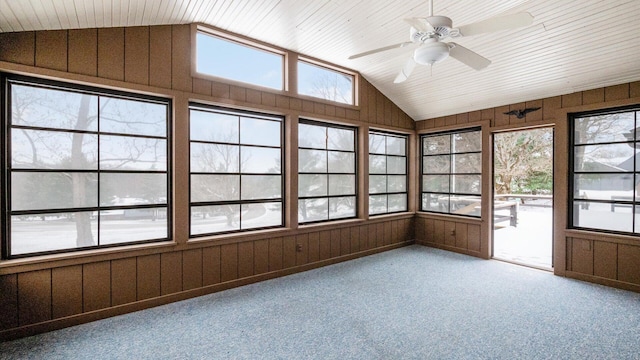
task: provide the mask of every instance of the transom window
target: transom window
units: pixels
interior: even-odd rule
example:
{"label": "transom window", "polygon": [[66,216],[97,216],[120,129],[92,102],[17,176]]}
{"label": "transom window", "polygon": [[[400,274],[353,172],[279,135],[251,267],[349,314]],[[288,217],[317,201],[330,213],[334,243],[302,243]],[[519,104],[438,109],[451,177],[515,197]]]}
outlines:
{"label": "transom window", "polygon": [[299,223],[306,223],[356,217],[356,130],[353,128],[316,122],[301,119],[298,129],[299,135],[299,192],[298,215]]}
{"label": "transom window", "polygon": [[6,76],[3,82],[7,89],[7,110],[3,182],[7,187],[6,213],[5,257],[13,257],[153,241],[169,240],[169,222],[167,209],[170,204],[169,163],[169,125],[170,101],[165,99],[111,91],[17,76]]}
{"label": "transom window", "polygon": [[369,131],[369,215],[382,214],[407,211],[407,136],[375,131]]}
{"label": "transom window", "polygon": [[242,82],[279,90],[284,90],[284,55],[276,50],[237,41],[199,30],[196,34],[196,71],[200,73]]}
{"label": "transom window", "polygon": [[640,126],[640,109],[636,107],[601,112],[577,114],[571,117],[571,148],[570,195],[571,199],[570,218],[571,227],[634,234],[640,233],[640,203],[638,194],[640,189],[640,169],[639,160],[640,138],[638,130]]}
{"label": "transom window", "polygon": [[284,226],[283,213],[284,202],[283,193],[283,118],[279,116],[203,106],[191,103],[190,112],[190,202],[191,206],[190,235],[196,236]]}
{"label": "transom window", "polygon": [[354,103],[354,75],[330,69],[307,61],[299,60],[297,73],[298,81],[298,94],[305,95],[336,102],[353,105]]}
{"label": "transom window", "polygon": [[421,135],[421,167],[422,171],[421,192],[421,211],[427,211],[480,217],[481,179],[481,167],[482,159],[481,148],[482,142],[481,131],[477,129],[446,133]]}

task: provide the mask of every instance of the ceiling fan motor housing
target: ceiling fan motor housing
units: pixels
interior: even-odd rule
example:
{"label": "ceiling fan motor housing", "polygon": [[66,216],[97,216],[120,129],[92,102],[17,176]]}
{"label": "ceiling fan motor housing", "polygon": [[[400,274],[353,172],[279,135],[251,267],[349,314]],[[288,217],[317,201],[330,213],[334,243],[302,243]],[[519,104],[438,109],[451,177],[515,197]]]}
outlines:
{"label": "ceiling fan motor housing", "polygon": [[443,39],[456,34],[452,34],[452,21],[449,17],[443,16],[432,16],[424,18],[424,21],[428,22],[434,30],[427,31],[423,31],[416,29],[413,27],[410,28],[410,40],[413,42],[423,42],[429,39],[434,38]]}

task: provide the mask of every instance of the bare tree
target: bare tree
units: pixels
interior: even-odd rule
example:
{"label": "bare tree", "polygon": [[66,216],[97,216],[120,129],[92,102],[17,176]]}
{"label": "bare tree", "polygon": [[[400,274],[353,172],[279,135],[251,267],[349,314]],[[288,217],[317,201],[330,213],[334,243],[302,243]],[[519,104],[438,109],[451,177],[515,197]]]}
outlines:
{"label": "bare tree", "polygon": [[541,173],[546,174],[551,180],[552,168],[550,160],[552,148],[552,135],[551,130],[545,129],[534,129],[536,130],[509,132],[497,135],[494,143],[495,147],[494,157],[496,194],[507,194],[512,193],[519,188],[529,179],[537,173]]}

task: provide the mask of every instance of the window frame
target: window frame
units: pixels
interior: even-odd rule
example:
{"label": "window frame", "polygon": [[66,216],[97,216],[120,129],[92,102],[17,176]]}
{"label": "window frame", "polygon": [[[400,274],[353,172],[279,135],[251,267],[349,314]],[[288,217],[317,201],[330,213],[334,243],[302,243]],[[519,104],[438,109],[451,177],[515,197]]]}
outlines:
{"label": "window frame", "polygon": [[[449,130],[446,131],[420,134],[419,139],[420,172],[419,173],[419,211],[424,213],[448,215],[459,216],[477,219],[481,218],[482,214],[482,207],[477,215],[473,215],[461,213],[456,213],[451,211],[451,206],[449,203],[449,211],[443,212],[423,209],[423,194],[439,194],[446,195],[450,198],[453,196],[466,196],[482,198],[482,166],[480,166],[480,172],[476,173],[455,173],[451,171],[453,164],[453,155],[475,154],[479,154],[482,160],[482,126],[468,128]],[[451,192],[451,182],[454,176],[460,175],[468,175],[479,176],[481,182],[478,194],[455,192]],[[480,151],[454,152],[453,150],[454,143],[452,140],[453,136],[457,134],[469,133],[470,132],[478,132],[480,137]],[[448,153],[424,155],[424,139],[430,137],[441,136],[450,135],[449,151]],[[425,156],[441,156],[444,155],[450,155],[449,173],[425,173],[424,164],[424,160]],[[445,175],[449,177],[449,192],[425,192],[424,187],[424,182],[423,177],[426,175]]]}
{"label": "window frame", "polygon": [[[385,160],[385,167],[386,169],[384,174],[372,174],[370,168],[368,173],[369,179],[369,184],[371,183],[370,179],[372,175],[405,175],[405,192],[388,192],[371,194],[368,188],[369,216],[371,217],[407,212],[409,208],[409,135],[387,131],[374,129],[370,129],[368,133],[370,140],[372,134],[377,135],[385,136],[385,153],[373,153],[368,150],[368,156],[370,160],[371,155],[377,155],[379,156],[403,158],[405,159],[405,172],[402,174],[388,174],[388,164]],[[387,141],[387,137],[395,137],[404,139],[405,143],[404,151],[405,155],[386,154]],[[371,204],[370,197],[372,196],[381,195],[387,195],[386,207],[387,211],[373,214],[371,212]],[[389,204],[388,195],[405,194],[406,198],[405,201],[405,209],[397,211],[389,211]],[[387,184],[387,191],[388,189],[388,182]]]}
{"label": "window frame", "polygon": [[[301,147],[298,143],[298,160],[301,148],[303,150],[325,151],[327,154],[327,163],[328,161],[328,153],[331,151],[346,153],[352,153],[354,157],[354,166],[353,173],[336,173],[329,172],[328,167],[326,172],[307,172],[301,173],[299,168],[297,173],[299,185],[299,175],[327,175],[327,194],[322,196],[300,196],[300,189],[298,185],[298,203],[296,204],[296,213],[299,212],[300,205],[300,200],[319,199],[327,199],[327,219],[307,221],[303,222],[298,214],[298,225],[309,225],[328,222],[354,219],[358,218],[358,195],[359,191],[358,184],[358,127],[315,120],[304,118],[300,118],[298,123],[322,127],[327,129],[332,128],[349,130],[354,132],[354,136],[353,151],[339,150],[332,150],[325,148]],[[329,175],[354,175],[354,194],[329,195]],[[346,197],[352,197],[355,199],[354,216],[335,218],[330,218],[329,199],[334,198],[343,198]]]}
{"label": "window frame", "polygon": [[[189,198],[189,238],[192,239],[213,236],[241,233],[283,228],[286,226],[286,209],[287,203],[285,181],[286,174],[285,161],[286,150],[285,131],[285,116],[246,110],[233,109],[220,106],[208,105],[196,102],[190,102],[188,107],[189,113],[189,130],[191,126],[191,111],[193,110],[209,112],[226,115],[238,116],[238,122],[243,117],[275,122],[278,120],[271,120],[278,118],[280,125],[280,164],[281,170],[278,175],[282,178],[280,180],[281,198],[275,198],[242,200],[240,195],[238,200],[209,201],[192,202],[192,175],[211,175],[218,174],[238,176],[239,192],[241,195],[242,181],[242,175],[276,175],[276,173],[270,174],[264,174],[245,173],[239,168],[237,173],[192,172],[191,159],[191,144],[195,143],[204,144],[215,144],[232,145],[240,147],[245,146],[256,148],[263,148],[276,149],[279,147],[247,144],[242,144],[240,140],[241,136],[240,127],[238,129],[238,143],[229,143],[212,141],[192,140],[189,134],[189,186],[188,190]],[[192,211],[193,207],[204,206],[217,206],[220,205],[237,205],[240,207],[239,228],[232,230],[192,234]],[[242,205],[261,203],[272,203],[278,201],[281,205],[281,225],[257,227],[242,229]]]}
{"label": "window frame", "polygon": [[320,68],[326,71],[348,76],[352,79],[351,84],[351,102],[347,103],[319,97],[309,94],[304,94],[300,92],[300,82],[299,71],[296,72],[296,83],[297,95],[318,101],[318,100],[332,104],[337,104],[341,106],[358,106],[357,102],[358,96],[358,78],[357,73],[316,60],[307,57],[299,56],[296,62],[296,68],[299,69],[299,64],[304,63],[308,65]]}
{"label": "window frame", "polygon": [[[640,133],[636,134],[635,139],[624,141],[605,141],[576,144],[575,128],[576,120],[580,118],[604,115],[611,115],[629,112],[633,112],[635,129],[640,128],[640,105],[631,105],[619,107],[574,113],[567,114],[569,125],[568,133],[569,137],[568,145],[568,155],[567,198],[567,225],[569,229],[580,230],[609,234],[616,234],[636,237],[640,237],[640,222],[636,218],[640,210],[640,195],[634,186],[632,200],[625,200],[581,199],[575,197],[575,174],[596,175],[631,175],[634,184],[640,179],[640,168],[636,165],[640,157],[640,152],[635,153],[633,170],[628,172],[586,171],[575,171],[575,147],[600,145],[633,144],[635,149],[640,150]],[[626,231],[606,229],[582,226],[578,226],[574,224],[576,209],[580,204],[580,202],[595,203],[611,205],[612,209],[617,205],[620,206],[631,207],[631,231]]]}
{"label": "window frame", "polygon": [[[3,112],[2,134],[1,139],[3,149],[0,161],[2,168],[0,179],[3,189],[0,203],[3,234],[2,239],[2,259],[11,259],[26,258],[44,255],[59,254],[143,244],[168,242],[172,241],[173,218],[172,214],[173,204],[173,161],[172,154],[173,140],[172,125],[173,101],[168,98],[98,87],[11,73],[0,73],[0,80],[4,92],[1,101]],[[166,140],[166,167],[165,171],[134,170],[126,171],[100,168],[100,144],[98,142],[97,149],[96,169],[74,169],[70,168],[50,169],[37,168],[33,169],[16,169],[17,172],[46,173],[62,172],[96,174],[97,187],[96,206],[52,208],[37,210],[11,210],[11,179],[13,172],[12,161],[11,128],[72,134],[78,133],[95,135],[99,141],[100,135],[162,140]],[[25,86],[77,94],[87,94],[99,98],[104,97],[148,103],[158,104],[166,106],[165,136],[134,134],[110,131],[100,131],[100,125],[94,130],[81,130],[22,125],[16,127],[12,122],[12,85]],[[96,239],[98,245],[31,252],[12,255],[11,217],[23,215],[74,213],[76,212],[96,212]],[[157,209],[166,207],[166,237],[104,244],[100,245],[100,211]],[[166,201],[162,203],[127,205],[101,205],[100,192],[101,174],[164,174],[166,178]],[[100,120],[99,101],[98,103],[98,125]]]}

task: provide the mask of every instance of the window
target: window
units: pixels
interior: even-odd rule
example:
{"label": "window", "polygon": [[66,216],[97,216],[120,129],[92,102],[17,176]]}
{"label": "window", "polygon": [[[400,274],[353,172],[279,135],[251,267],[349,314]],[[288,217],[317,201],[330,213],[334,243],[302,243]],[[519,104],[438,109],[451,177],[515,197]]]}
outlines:
{"label": "window", "polygon": [[256,85],[279,90],[283,90],[284,78],[284,55],[273,49],[269,49],[235,41],[198,30],[196,37],[196,71],[200,73]]}
{"label": "window", "polygon": [[421,165],[422,171],[421,192],[422,196],[421,211],[427,211],[480,217],[481,173],[482,156],[481,151],[482,138],[480,129],[474,129],[465,131],[425,135],[421,136],[421,149],[422,154]]}
{"label": "window", "polygon": [[638,194],[640,187],[640,157],[638,153],[640,146],[640,138],[637,131],[640,126],[640,109],[636,107],[597,113],[575,114],[571,119],[570,180],[570,217],[571,227],[578,228],[636,234],[640,233],[640,205]]}
{"label": "window", "polygon": [[352,218],[356,216],[356,130],[353,128],[301,120],[299,126],[299,196],[298,213],[299,223],[306,223],[345,218]]}
{"label": "window", "polygon": [[153,241],[167,240],[169,236],[168,206],[170,197],[168,141],[170,102],[164,99],[76,86],[24,77],[9,76],[3,81],[7,90],[7,114],[3,182],[7,187],[8,196],[4,204],[6,225],[4,257],[13,257]]}
{"label": "window", "polygon": [[190,202],[191,206],[190,235],[195,236],[283,226],[283,138],[283,118],[278,116],[209,107],[191,104],[190,111]]}
{"label": "window", "polygon": [[341,103],[354,105],[354,76],[350,74],[344,73],[304,61],[298,61],[298,93],[302,95],[306,95],[318,98]]}
{"label": "window", "polygon": [[407,211],[407,136],[381,132],[371,131],[369,134],[369,214],[372,215]]}

